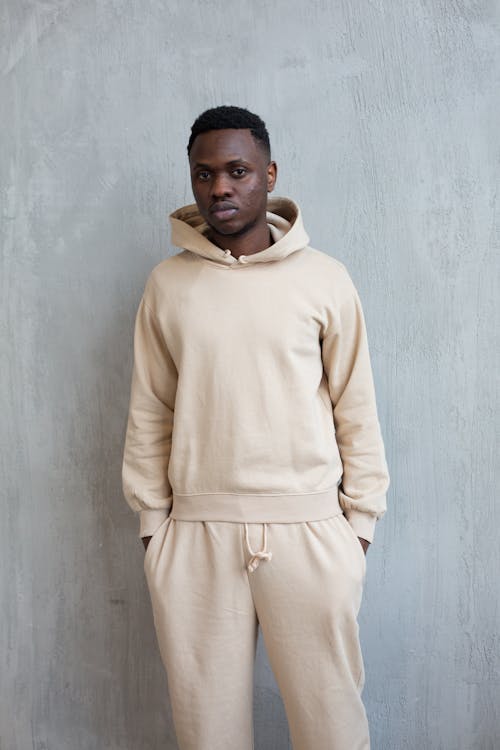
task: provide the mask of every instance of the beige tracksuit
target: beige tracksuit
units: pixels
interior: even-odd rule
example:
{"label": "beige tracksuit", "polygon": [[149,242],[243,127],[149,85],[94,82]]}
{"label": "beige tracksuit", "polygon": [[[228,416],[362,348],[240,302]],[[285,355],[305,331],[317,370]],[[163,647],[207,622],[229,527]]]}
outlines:
{"label": "beige tracksuit", "polygon": [[127,503],[140,514],[140,536],[152,536],[144,560],[161,655],[166,669],[175,727],[180,750],[252,750],[253,669],[258,623],[285,706],[294,750],[366,750],[369,746],[368,726],[361,698],[364,676],[357,621],[367,563],[358,536],[372,542],[376,520],[384,514],[389,477],[377,411],[364,318],[359,296],[343,263],[309,246],[297,204],[283,197],[269,200],[268,222],[274,245],[239,259],[208,241],[205,225],[194,204],[171,215],[172,240],[183,251],[159,264],[151,273],[137,314],[134,343],[134,367],[123,466],[123,486]]}

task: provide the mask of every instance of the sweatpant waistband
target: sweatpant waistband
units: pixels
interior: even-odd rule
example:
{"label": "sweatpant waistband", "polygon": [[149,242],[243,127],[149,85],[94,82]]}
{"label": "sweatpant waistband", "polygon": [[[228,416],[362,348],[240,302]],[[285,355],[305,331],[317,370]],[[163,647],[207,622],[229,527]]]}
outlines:
{"label": "sweatpant waistband", "polygon": [[326,490],[308,494],[253,495],[249,494],[183,494],[173,493],[173,501],[170,515],[174,520],[197,521],[211,521],[243,523],[295,523],[322,520],[342,513],[338,495],[338,484]]}

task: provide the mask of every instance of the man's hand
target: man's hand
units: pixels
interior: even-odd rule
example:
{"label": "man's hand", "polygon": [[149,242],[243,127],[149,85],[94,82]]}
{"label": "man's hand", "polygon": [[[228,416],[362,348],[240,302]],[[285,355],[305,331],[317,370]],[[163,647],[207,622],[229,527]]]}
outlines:
{"label": "man's hand", "polygon": [[365,554],[365,556],[367,551],[370,544],[371,543],[362,538],[358,537],[358,538],[363,549]]}
{"label": "man's hand", "polygon": [[150,536],[146,536],[148,537],[143,537],[142,540],[146,551],[152,537]]}

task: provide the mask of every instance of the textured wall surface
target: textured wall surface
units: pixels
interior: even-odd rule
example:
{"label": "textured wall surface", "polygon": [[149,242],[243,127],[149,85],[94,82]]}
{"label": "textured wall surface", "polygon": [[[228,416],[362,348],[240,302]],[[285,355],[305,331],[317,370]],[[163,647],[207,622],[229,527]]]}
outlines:
{"label": "textured wall surface", "polygon": [[[2,128],[1,133],[2,276],[0,457],[2,462],[0,740],[2,750],[151,750],[175,748],[164,675],[155,640],[136,521],[121,495],[120,471],[131,371],[133,320],[146,278],[153,265],[176,250],[169,245],[167,213],[191,199],[185,148],[192,119],[206,107],[228,102],[256,109],[267,121],[280,170],[277,192],[298,199],[313,244],[344,261],[353,276],[365,309],[382,426],[391,476],[389,507],[371,550],[360,622],[368,676],[364,696],[371,724],[373,750],[499,750],[500,667],[498,485],[494,459],[498,448],[498,297],[500,110],[499,3],[470,0],[357,0],[333,2],[174,0],[4,0],[0,7]],[[255,685],[256,750],[289,749],[286,716],[260,642]]]}

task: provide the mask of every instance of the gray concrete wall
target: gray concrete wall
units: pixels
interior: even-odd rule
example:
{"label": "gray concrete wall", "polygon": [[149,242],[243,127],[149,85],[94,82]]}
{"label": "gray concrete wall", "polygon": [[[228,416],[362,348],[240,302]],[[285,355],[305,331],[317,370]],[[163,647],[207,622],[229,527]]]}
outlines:
{"label": "gray concrete wall", "polygon": [[[4,1],[1,6],[1,90],[2,300],[1,347],[2,410],[0,451],[2,460],[0,740],[1,750],[151,750],[175,748],[163,672],[157,650],[135,519],[121,496],[120,467],[130,382],[133,319],[147,273],[169,252],[167,213],[191,198],[185,150],[190,123],[206,107],[230,102],[255,109],[267,120],[280,170],[277,192],[299,200],[314,245],[341,259],[351,271],[364,305],[391,479],[389,509],[370,552],[361,626],[367,673],[365,695],[375,750],[497,750],[500,746],[498,710],[500,691],[498,577],[499,567],[497,440],[498,353],[499,137],[499,2],[344,0],[338,2],[129,0]],[[285,714],[260,643],[255,686],[257,750],[285,750],[289,745]]]}

